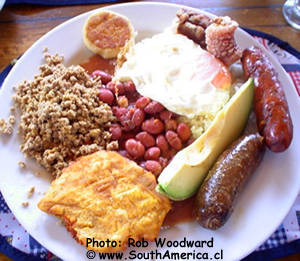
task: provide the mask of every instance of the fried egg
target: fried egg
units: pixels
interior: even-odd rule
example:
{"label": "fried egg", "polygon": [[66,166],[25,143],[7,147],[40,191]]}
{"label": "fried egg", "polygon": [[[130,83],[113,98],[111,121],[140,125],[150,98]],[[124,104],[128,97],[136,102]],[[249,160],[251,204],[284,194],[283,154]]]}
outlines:
{"label": "fried egg", "polygon": [[144,40],[136,44],[126,55],[126,62],[116,71],[116,78],[121,80],[130,79],[135,83],[137,91],[142,95],[148,97],[161,103],[169,110],[180,115],[192,118],[198,115],[215,115],[229,99],[230,95],[231,76],[227,67],[219,60],[186,37],[172,32],[167,31]]}

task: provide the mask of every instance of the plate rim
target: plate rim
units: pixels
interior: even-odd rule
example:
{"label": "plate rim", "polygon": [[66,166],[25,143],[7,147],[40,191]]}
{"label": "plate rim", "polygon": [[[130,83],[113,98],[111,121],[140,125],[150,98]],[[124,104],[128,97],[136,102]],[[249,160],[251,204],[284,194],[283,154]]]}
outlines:
{"label": "plate rim", "polygon": [[[136,2],[132,3],[125,3],[109,5],[91,10],[80,14],[67,20],[62,23],[58,25],[42,36],[29,47],[24,53],[9,73],[5,79],[0,90],[0,97],[4,91],[2,90],[10,87],[5,87],[10,78],[14,76],[15,72],[21,64],[19,61],[25,60],[29,54],[31,50],[36,48],[43,40],[45,38],[55,33],[63,27],[78,20],[82,19],[82,17],[91,14],[100,10],[108,10],[120,7],[135,6],[140,6],[138,7],[147,6],[169,6],[179,8],[187,8],[192,10],[199,11],[212,17],[216,15],[196,7],[192,7],[180,4],[160,2]],[[263,51],[270,59],[272,64],[275,64],[277,68],[280,68],[280,73],[284,75],[286,79],[289,83],[289,86],[293,86],[293,95],[298,95],[293,83],[290,77],[279,62],[263,45],[256,41],[255,45],[260,47]],[[256,245],[257,246],[250,249],[243,255],[238,257],[239,259],[245,257],[251,253],[267,239],[278,227],[282,222],[284,218],[288,212],[282,215],[282,220],[280,217],[278,224],[264,239],[259,241]],[[24,228],[27,229],[23,224],[22,219],[23,218],[19,219],[12,210],[14,207],[10,205],[9,201],[6,200],[7,196],[6,194],[2,192],[4,199],[14,215],[15,215]],[[252,37],[251,35],[242,29],[238,28],[239,33],[247,37]],[[296,194],[292,201],[292,203],[289,207],[290,210],[298,194]],[[39,243],[40,241],[38,239],[30,234],[30,236],[34,237]],[[55,253],[56,251],[51,249],[51,252]],[[300,107],[300,102],[298,99],[298,104]],[[0,181],[0,191],[2,186]]]}

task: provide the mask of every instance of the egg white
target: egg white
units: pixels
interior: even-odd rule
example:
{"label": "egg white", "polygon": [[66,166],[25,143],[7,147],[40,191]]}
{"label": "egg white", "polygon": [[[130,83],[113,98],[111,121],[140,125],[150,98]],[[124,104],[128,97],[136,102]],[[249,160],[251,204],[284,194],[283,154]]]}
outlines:
{"label": "egg white", "polygon": [[135,84],[138,92],[142,95],[148,97],[161,103],[169,110],[175,113],[192,118],[196,115],[215,114],[219,111],[228,100],[230,94],[229,89],[216,88],[211,82],[218,72],[220,64],[212,59],[210,54],[185,36],[168,31],[155,35],[151,38],[145,39],[134,46],[131,51],[126,54],[127,61],[116,71],[116,78],[121,80],[131,78]]}

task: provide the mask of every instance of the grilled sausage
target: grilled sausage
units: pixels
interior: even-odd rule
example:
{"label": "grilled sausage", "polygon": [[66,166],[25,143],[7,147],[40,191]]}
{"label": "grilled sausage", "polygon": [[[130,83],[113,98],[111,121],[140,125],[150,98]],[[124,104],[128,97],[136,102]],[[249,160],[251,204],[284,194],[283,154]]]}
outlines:
{"label": "grilled sausage", "polygon": [[293,135],[293,126],[284,92],[278,79],[278,77],[271,63],[259,48],[255,47],[251,47],[251,48],[244,50],[242,60],[243,67],[246,77],[253,77],[255,86],[254,99],[254,108],[257,119],[257,126],[260,134],[264,136],[267,147],[274,152],[281,152],[287,149],[291,142]]}
{"label": "grilled sausage", "polygon": [[258,133],[253,134],[244,135],[237,140],[226,150],[220,155],[217,161],[209,172],[208,175],[201,186],[196,196],[194,211],[194,215],[199,223],[204,227],[214,230],[219,228],[226,222],[233,210],[234,204],[239,193],[248,179],[255,170],[263,158],[265,147],[263,139]]}
{"label": "grilled sausage", "polygon": [[205,15],[192,11],[185,9],[180,9],[177,13],[178,20],[177,33],[184,35],[188,38],[192,40],[203,48],[206,48],[205,39],[205,30],[211,22],[211,19]]}

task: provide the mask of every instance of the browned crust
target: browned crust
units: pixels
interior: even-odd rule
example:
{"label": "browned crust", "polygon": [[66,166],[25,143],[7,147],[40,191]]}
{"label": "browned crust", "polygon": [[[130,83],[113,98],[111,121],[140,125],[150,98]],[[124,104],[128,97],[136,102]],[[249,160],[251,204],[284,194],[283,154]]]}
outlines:
{"label": "browned crust", "polygon": [[56,216],[62,220],[66,228],[77,242],[86,246],[86,238],[93,238],[97,241],[116,240],[121,243],[116,247],[109,246],[99,247],[89,244],[88,249],[101,252],[115,252],[124,250],[127,246],[128,238],[133,238],[137,241],[143,239],[153,241],[158,235],[164,219],[171,206],[168,199],[155,191],[156,183],[155,176],[151,173],[146,171],[135,163],[115,152],[105,151],[103,150],[80,158],[64,170],[62,175],[52,182],[50,189],[42,200],[38,203],[38,207],[43,211]]}
{"label": "browned crust", "polygon": [[111,58],[115,58],[122,49],[125,48],[127,44],[131,42],[134,36],[133,28],[129,20],[125,17],[110,11],[101,11],[97,13],[90,16],[87,20],[84,26],[83,35],[84,42],[87,47],[92,51],[101,55],[106,59]]}

